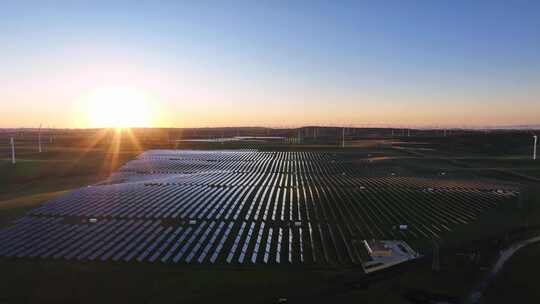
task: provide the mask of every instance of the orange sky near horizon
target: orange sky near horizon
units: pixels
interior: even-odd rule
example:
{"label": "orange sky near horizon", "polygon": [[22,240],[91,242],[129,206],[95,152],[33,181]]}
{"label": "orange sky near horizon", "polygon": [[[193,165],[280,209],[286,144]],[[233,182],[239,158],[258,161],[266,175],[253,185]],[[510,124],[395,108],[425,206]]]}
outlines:
{"label": "orange sky near horizon", "polygon": [[416,9],[407,10],[399,5],[362,4],[354,2],[338,5],[331,2],[288,5],[247,3],[204,5],[172,2],[139,4],[127,9],[124,5],[98,2],[92,4],[74,3],[51,7],[38,2],[31,5],[15,2],[6,4],[0,12],[0,120],[0,128],[49,126],[61,128],[124,127],[186,127],[241,126],[296,127],[306,125],[425,127],[478,127],[540,124],[540,20],[535,2],[520,5],[490,4],[489,11],[481,4],[454,4],[463,7],[457,11],[448,3],[440,6],[422,3],[410,4]]}
{"label": "orange sky near horizon", "polygon": [[[127,127],[186,127],[241,126],[295,127],[305,125],[340,125],[417,126],[478,127],[482,126],[540,124],[540,108],[538,104],[539,89],[535,92],[508,92],[504,94],[497,92],[449,92],[423,91],[412,86],[403,88],[399,93],[376,88],[342,89],[330,89],[318,87],[294,87],[289,84],[279,87],[246,79],[229,78],[219,83],[213,74],[188,73],[179,75],[167,70],[155,70],[144,67],[117,64],[86,65],[52,73],[50,68],[39,67],[32,78],[18,79],[0,79],[4,84],[0,102],[7,113],[0,122],[1,128],[46,126],[64,128],[82,128],[105,127],[108,121]],[[101,110],[105,119],[95,119]],[[133,113],[142,112],[144,117]]]}
{"label": "orange sky near horizon", "polygon": [[[87,86],[83,83],[65,88],[58,84],[31,84],[37,88],[30,91],[13,87],[3,92],[4,96],[11,93],[11,97],[3,99],[4,109],[10,108],[9,115],[4,115],[0,123],[1,128],[46,126],[62,128],[125,127],[199,127],[248,126],[293,127],[306,125],[401,126],[434,127],[438,126],[455,127],[472,127],[535,124],[539,123],[540,111],[530,96],[501,96],[473,98],[475,102],[470,102],[471,97],[425,96],[421,94],[394,96],[390,94],[342,95],[324,92],[320,94],[290,91],[268,94],[266,90],[246,90],[238,88],[232,91],[209,85],[207,89],[193,86],[186,91],[166,83],[146,89],[139,78],[136,84],[103,85]],[[522,106],[517,108],[511,100],[517,98]],[[430,98],[437,98],[440,102],[430,103]],[[95,92],[105,92],[97,96]],[[487,102],[477,102],[482,98]]]}

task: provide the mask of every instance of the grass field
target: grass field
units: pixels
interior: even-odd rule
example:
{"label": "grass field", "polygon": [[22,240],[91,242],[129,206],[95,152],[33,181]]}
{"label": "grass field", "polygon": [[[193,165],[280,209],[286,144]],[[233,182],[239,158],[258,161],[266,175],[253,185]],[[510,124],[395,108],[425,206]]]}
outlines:
{"label": "grass field", "polygon": [[[209,302],[276,303],[278,297],[288,297],[291,303],[309,302],[320,303],[335,301],[342,303],[412,303],[406,300],[408,294],[418,292],[455,297],[465,295],[491,259],[494,249],[488,245],[493,238],[503,238],[504,232],[527,225],[533,227],[540,224],[539,196],[537,192],[528,189],[524,194],[519,206],[502,206],[491,211],[467,229],[457,230],[448,240],[448,252],[441,252],[441,272],[431,273],[431,260],[425,259],[397,271],[366,279],[363,274],[351,272],[276,270],[235,270],[223,271],[211,269],[189,270],[127,265],[49,261],[0,260],[0,303],[58,303],[115,303],[119,302],[142,303],[204,303]],[[528,160],[529,147],[514,137],[502,150],[499,143],[504,138],[482,136],[483,143],[475,147],[478,138],[457,138],[455,144],[447,144],[453,138],[402,138],[399,146],[377,140],[351,141],[349,146],[340,150],[335,143],[282,145],[278,144],[263,145],[230,143],[218,144],[184,144],[181,148],[225,149],[258,147],[262,150],[329,151],[348,153],[353,157],[370,158],[377,164],[374,172],[394,172],[399,175],[432,176],[442,171],[454,178],[486,178],[515,183],[537,190],[538,184],[532,180],[492,170],[505,169],[534,177],[540,168],[539,164]],[[35,141],[27,138],[18,148],[18,162],[16,166],[10,165],[8,145],[0,145],[0,221],[3,226],[44,202],[71,189],[99,182],[127,161],[149,148],[169,148],[173,145],[163,140],[139,140],[140,145],[124,144],[112,151],[106,138],[93,145],[88,134],[57,136],[42,154],[36,152]],[[509,265],[510,274],[501,276],[501,286],[515,287],[516,291],[509,291],[508,295],[522,290],[535,297],[535,290],[524,281],[526,288],[520,288],[512,270],[516,269],[522,278],[532,278],[531,269],[518,261]],[[482,261],[473,263],[466,255],[473,250],[483,250]],[[487,299],[504,298],[500,293],[503,287],[497,287],[498,293],[486,295]],[[429,148],[409,152],[408,147],[420,147]],[[530,261],[534,260],[534,252],[524,255]],[[407,145],[407,142],[423,142],[427,145]],[[406,150],[394,148],[402,146]]]}
{"label": "grass field", "polygon": [[[75,188],[98,182],[106,178],[113,171],[128,160],[139,154],[141,150],[128,142],[119,145],[113,149],[100,135],[83,133],[76,136],[69,133],[57,135],[52,143],[45,141],[42,145],[43,153],[38,152],[35,137],[32,133],[17,141],[16,149],[17,163],[14,167],[11,163],[10,151],[7,138],[0,138],[0,182],[3,186],[0,190],[0,201],[27,195]],[[91,140],[95,137],[101,140]]]}
{"label": "grass field", "polygon": [[535,281],[536,271],[536,267],[540,258],[540,244],[536,244],[522,249],[509,260],[508,263],[496,279],[492,286],[488,288],[485,294],[485,303],[538,303],[540,300],[540,292]]}

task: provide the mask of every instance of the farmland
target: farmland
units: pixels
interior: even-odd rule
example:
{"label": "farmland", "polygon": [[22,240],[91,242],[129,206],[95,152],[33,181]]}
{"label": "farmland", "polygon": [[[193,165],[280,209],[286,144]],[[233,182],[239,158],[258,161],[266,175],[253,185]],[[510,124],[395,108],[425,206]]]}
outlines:
{"label": "farmland", "polygon": [[[512,203],[518,194],[517,188],[485,182],[396,177],[366,177],[338,157],[328,153],[290,152],[221,151],[204,152],[194,151],[152,150],[121,167],[106,185],[97,185],[72,192],[32,211],[3,234],[0,254],[7,257],[50,257],[54,258],[150,262],[241,264],[294,264],[355,265],[361,261],[361,250],[355,247],[361,239],[389,239],[440,240],[456,226],[468,224],[486,211],[499,205]],[[402,223],[412,227],[405,232],[395,229]],[[98,223],[88,223],[91,218]]]}
{"label": "farmland", "polygon": [[[95,145],[89,153],[85,145],[59,139],[46,155],[21,151],[21,159],[36,160],[47,156],[48,160],[20,162],[33,169],[48,164],[41,176],[54,168],[63,169],[67,159],[88,159],[88,175],[77,190],[48,197],[45,204],[38,202],[10,209],[9,222],[3,222],[1,253],[3,267],[44,269],[38,273],[27,271],[46,279],[46,269],[55,268],[55,276],[72,273],[78,269],[88,274],[86,285],[115,269],[118,279],[133,287],[132,273],[139,271],[150,273],[148,280],[173,283],[173,276],[188,276],[216,291],[225,289],[222,283],[211,281],[210,276],[230,281],[228,287],[241,289],[247,279],[265,283],[272,287],[259,295],[251,293],[239,302],[253,298],[266,303],[284,294],[293,297],[314,293],[321,286],[340,286],[341,271],[354,272],[356,282],[364,277],[359,264],[365,254],[358,245],[359,239],[404,239],[423,254],[429,254],[435,241],[443,248],[461,247],[471,241],[495,237],[523,225],[526,220],[531,226],[538,222],[537,210],[529,193],[529,181],[511,174],[494,173],[492,168],[516,170],[527,160],[514,154],[481,158],[474,154],[446,150],[419,155],[417,150],[408,151],[407,138],[401,138],[402,144],[388,145],[388,139],[374,140],[350,139],[346,148],[339,148],[328,140],[301,144],[261,143],[186,143],[181,145],[140,140],[140,146],[124,145],[117,150],[121,156],[112,166],[113,157],[106,142]],[[411,271],[417,275],[396,283],[402,286],[413,286],[429,278],[421,261]],[[24,290],[21,286],[23,280],[32,286],[41,286],[46,283],[28,282],[29,278],[17,275],[12,291],[5,290],[6,294]],[[184,286],[184,300],[196,302],[202,298],[195,286]],[[51,182],[71,179],[72,170],[63,170],[62,174],[50,175]],[[141,298],[155,299],[159,289],[140,288]],[[450,293],[463,293],[452,286],[424,287]],[[107,291],[94,286],[97,299]],[[421,140],[437,147],[435,140],[414,138],[417,142]],[[296,282],[293,286],[285,286],[284,276]],[[409,225],[407,230],[396,229],[401,224]],[[22,188],[20,195],[34,194]],[[63,190],[60,184],[49,191]],[[231,290],[226,297],[238,295]],[[399,299],[399,292],[391,299]]]}

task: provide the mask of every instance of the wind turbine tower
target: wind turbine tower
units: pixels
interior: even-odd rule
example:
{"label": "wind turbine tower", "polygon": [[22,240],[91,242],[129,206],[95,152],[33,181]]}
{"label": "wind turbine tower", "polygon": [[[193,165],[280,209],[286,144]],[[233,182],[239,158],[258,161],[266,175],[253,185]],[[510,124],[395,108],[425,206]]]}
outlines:
{"label": "wind turbine tower", "polygon": [[342,143],[341,145],[343,149],[345,146],[345,128],[342,128]]}
{"label": "wind turbine tower", "polygon": [[40,154],[42,152],[41,139],[41,128],[42,126],[41,123],[38,131],[38,148]]}
{"label": "wind turbine tower", "polygon": [[15,148],[14,139],[13,137],[10,138],[11,150],[11,154],[12,164],[16,164],[15,152]]}
{"label": "wind turbine tower", "polygon": [[533,138],[534,138],[533,153],[533,160],[536,160],[537,154],[537,139],[538,139],[537,135],[534,135]]}

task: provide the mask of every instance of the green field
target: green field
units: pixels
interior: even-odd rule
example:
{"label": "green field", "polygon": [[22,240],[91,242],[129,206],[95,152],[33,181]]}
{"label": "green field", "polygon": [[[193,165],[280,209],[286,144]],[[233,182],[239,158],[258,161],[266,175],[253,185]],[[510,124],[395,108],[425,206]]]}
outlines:
{"label": "green field", "polygon": [[[228,302],[247,303],[275,303],[279,297],[288,297],[291,303],[325,303],[332,301],[343,303],[410,303],[406,299],[411,290],[460,297],[466,294],[492,260],[497,249],[493,240],[503,240],[508,232],[518,228],[527,229],[527,233],[534,233],[540,225],[540,197],[538,193],[538,184],[534,179],[540,171],[540,163],[529,161],[528,146],[515,138],[501,148],[499,141],[509,138],[506,134],[481,137],[483,142],[475,147],[478,138],[446,137],[402,138],[400,146],[376,139],[351,139],[343,150],[333,142],[326,141],[297,144],[220,143],[176,145],[166,141],[139,137],[139,146],[124,142],[114,151],[105,138],[92,145],[91,134],[74,134],[68,132],[56,136],[53,144],[47,144],[43,153],[37,153],[35,142],[29,134],[18,146],[18,162],[14,167],[9,160],[9,146],[0,144],[0,225],[5,225],[26,212],[66,190],[99,182],[120,166],[144,150],[152,148],[199,148],[210,149],[257,148],[264,150],[334,151],[362,159],[369,158],[373,160],[373,169],[405,176],[430,177],[442,171],[455,178],[485,178],[518,184],[524,189],[518,206],[501,206],[492,210],[477,222],[453,233],[441,254],[441,272],[431,273],[431,261],[426,259],[385,274],[367,278],[359,271],[335,272],[284,270],[231,270],[225,271],[212,269],[184,270],[128,265],[81,263],[46,261],[0,260],[0,303],[99,303],[161,303],[180,302],[185,303]],[[503,274],[497,286],[514,287],[515,291],[508,291],[508,295],[523,291],[539,299],[532,286],[521,288],[518,284],[522,278],[532,278],[532,270],[522,260],[533,261],[538,252],[537,248],[529,250],[508,265],[508,274]],[[482,251],[482,260],[473,262],[464,255],[474,251]],[[423,142],[428,150],[418,150],[418,145],[406,143]],[[487,299],[497,298],[501,293],[486,294]],[[519,274],[520,279],[516,281],[513,269]],[[510,235],[519,239],[519,233]]]}
{"label": "green field", "polygon": [[523,249],[510,259],[508,263],[498,276],[493,284],[487,290],[485,294],[485,303],[508,303],[512,302],[519,303],[538,303],[540,300],[540,289],[539,291],[535,280],[536,272],[536,268],[540,254],[540,244],[535,244]]}

